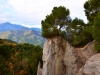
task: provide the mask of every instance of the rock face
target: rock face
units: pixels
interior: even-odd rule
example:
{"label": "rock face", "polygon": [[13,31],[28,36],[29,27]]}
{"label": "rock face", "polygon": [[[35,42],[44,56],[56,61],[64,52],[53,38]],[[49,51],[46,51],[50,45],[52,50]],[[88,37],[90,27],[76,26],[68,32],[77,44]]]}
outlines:
{"label": "rock face", "polygon": [[70,45],[67,41],[60,37],[52,37],[54,38],[46,39],[44,46],[43,53],[43,67],[41,72],[43,72],[39,74],[42,75],[76,75],[81,67],[85,64],[86,60],[87,60],[92,56],[95,54],[96,54],[96,52],[93,47],[93,42],[91,42],[84,47],[82,48],[75,48]]}
{"label": "rock face", "polygon": [[100,75],[100,53],[98,54],[97,54],[93,56],[88,60],[87,60],[85,65],[80,69],[77,75]]}
{"label": "rock face", "polygon": [[38,65],[37,75],[42,75],[42,70],[40,61]]}

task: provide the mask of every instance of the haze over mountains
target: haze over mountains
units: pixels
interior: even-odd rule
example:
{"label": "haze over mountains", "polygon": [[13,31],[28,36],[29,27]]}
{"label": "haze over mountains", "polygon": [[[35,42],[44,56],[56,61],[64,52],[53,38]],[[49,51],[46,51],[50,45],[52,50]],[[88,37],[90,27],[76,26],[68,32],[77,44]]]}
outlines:
{"label": "haze over mountains", "polygon": [[8,22],[0,24],[0,38],[3,39],[9,39],[18,43],[28,43],[36,45],[41,45],[42,47],[45,39],[41,36],[41,29],[37,28],[30,28],[15,24],[12,24]]}

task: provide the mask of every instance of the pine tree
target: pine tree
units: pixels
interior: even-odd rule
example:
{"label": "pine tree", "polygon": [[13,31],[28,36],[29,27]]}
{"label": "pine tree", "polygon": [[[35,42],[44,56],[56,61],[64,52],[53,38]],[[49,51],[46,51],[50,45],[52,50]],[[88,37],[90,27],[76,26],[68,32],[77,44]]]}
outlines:
{"label": "pine tree", "polygon": [[71,19],[69,15],[70,13],[68,9],[67,10],[64,6],[60,6],[58,7],[54,7],[51,14],[46,16],[46,18],[44,21],[43,19],[41,23],[42,25],[42,36],[46,38],[49,38],[55,36],[60,36],[64,37],[66,34],[66,28],[71,21]]}
{"label": "pine tree", "polygon": [[94,28],[93,35],[95,42],[95,47],[98,52],[100,52],[100,13],[99,11],[98,15],[94,20]]}
{"label": "pine tree", "polygon": [[92,25],[93,26],[94,19],[97,15],[100,10],[100,0],[89,0],[85,2],[84,6],[85,10],[85,14],[87,18],[88,22],[89,21],[88,25],[91,26]]}

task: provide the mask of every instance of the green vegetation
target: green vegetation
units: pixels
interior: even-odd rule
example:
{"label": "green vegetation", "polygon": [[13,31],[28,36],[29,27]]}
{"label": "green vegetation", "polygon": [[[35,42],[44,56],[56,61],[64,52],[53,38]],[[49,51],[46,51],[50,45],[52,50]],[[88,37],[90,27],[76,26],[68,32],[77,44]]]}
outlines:
{"label": "green vegetation", "polygon": [[62,37],[66,36],[66,28],[71,21],[71,19],[69,15],[70,14],[69,9],[64,8],[66,7],[61,6],[59,7],[54,7],[51,14],[46,16],[46,18],[44,21],[43,19],[41,23],[42,25],[42,36],[46,38],[49,38],[55,36],[62,36]]}
{"label": "green vegetation", "polygon": [[95,40],[95,48],[99,53],[100,51],[100,13],[99,11],[98,15],[94,20],[94,27],[93,36]]}
{"label": "green vegetation", "polygon": [[[100,0],[90,0],[86,1],[84,5],[85,11],[86,16],[89,22],[87,23],[88,27],[87,28],[89,32],[89,34],[93,36],[94,37],[89,37],[91,38],[89,39],[94,38],[95,42],[95,45],[94,46],[97,51],[100,52],[100,33],[99,35],[100,31]],[[98,13],[99,13],[99,14],[98,15]]]}
{"label": "green vegetation", "polygon": [[9,43],[11,42],[7,43],[4,43],[7,41],[5,40],[0,39],[0,42],[2,42],[2,44],[0,44],[0,75],[37,75],[37,68],[39,61],[42,63],[42,48],[39,46],[35,46],[31,44],[27,44],[27,43],[23,44]]}
{"label": "green vegetation", "polygon": [[100,0],[89,0],[85,2],[84,6],[85,10],[85,14],[87,18],[88,22],[89,20],[88,24],[89,26],[93,26],[94,20],[94,19],[97,15],[100,10]]}
{"label": "green vegetation", "polygon": [[7,39],[0,39],[0,44],[17,44],[17,43],[11,40]]}
{"label": "green vegetation", "polygon": [[[87,43],[83,40],[87,39],[84,37],[84,33],[83,30],[85,29],[86,25],[83,20],[76,18],[74,19],[73,19],[67,28],[68,29],[66,29],[68,34],[67,37],[66,37],[69,42],[74,46],[81,46]],[[81,39],[80,40],[80,38],[81,38]]]}

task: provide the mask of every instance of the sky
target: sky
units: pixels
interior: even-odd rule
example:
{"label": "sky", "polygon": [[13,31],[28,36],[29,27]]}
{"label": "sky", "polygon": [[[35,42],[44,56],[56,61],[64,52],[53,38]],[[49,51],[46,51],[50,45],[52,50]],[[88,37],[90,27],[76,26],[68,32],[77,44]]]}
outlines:
{"label": "sky", "polygon": [[14,24],[18,24],[28,27],[32,27],[41,28],[41,21],[45,19],[46,15],[52,14],[51,13],[51,12],[53,8],[53,7],[58,6],[56,7],[60,6],[63,6],[70,10],[70,15],[73,20],[76,16],[77,17],[84,20],[86,23],[87,21],[86,17],[85,15],[83,6],[84,4],[87,0],[0,0],[0,23],[10,22],[10,23]]}

